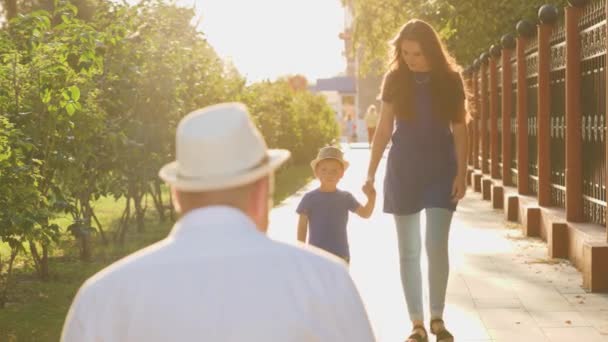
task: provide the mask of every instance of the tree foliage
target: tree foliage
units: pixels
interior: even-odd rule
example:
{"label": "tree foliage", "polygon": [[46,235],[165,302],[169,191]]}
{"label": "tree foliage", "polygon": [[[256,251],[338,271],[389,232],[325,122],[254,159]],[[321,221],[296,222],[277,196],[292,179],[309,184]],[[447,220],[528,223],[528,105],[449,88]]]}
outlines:
{"label": "tree foliage", "polygon": [[[21,252],[26,253],[42,278],[49,276],[49,259],[58,240],[68,231],[79,243],[81,259],[91,258],[91,236],[96,235],[105,243],[123,242],[130,226],[145,230],[146,197],[151,198],[160,220],[164,220],[171,207],[163,197],[157,172],[164,163],[174,159],[175,128],[179,120],[190,111],[213,103],[240,100],[248,104],[254,117],[270,146],[292,150],[296,162],[313,158],[318,147],[335,139],[337,130],[331,109],[323,98],[304,90],[296,91],[284,80],[245,85],[245,80],[232,65],[225,63],[192,24],[195,11],[156,0],[145,0],[133,6],[114,2],[98,2],[87,16],[78,15],[80,6],[64,1],[37,2],[47,9],[18,14],[0,33],[0,244],[8,244],[12,252],[8,258],[0,254],[0,308],[3,300],[3,288],[16,255]],[[126,201],[118,227],[102,227],[95,213],[95,200],[109,196]],[[73,218],[69,224],[59,227],[55,219],[67,215]]]}
{"label": "tree foliage", "polygon": [[293,89],[288,79],[282,79],[275,82],[262,82],[250,85],[242,95],[242,101],[248,105],[256,122],[271,148],[286,148],[292,152],[292,161],[296,163],[308,162],[314,158],[319,148],[335,140],[339,134],[333,111],[322,95],[316,95],[306,91]]}
{"label": "tree foliage", "polygon": [[[398,32],[401,26],[411,19],[418,18],[429,22],[438,32],[460,64],[466,65],[492,45],[498,43],[503,34],[514,33],[516,23],[523,18],[536,22],[538,9],[547,2],[543,0],[497,0],[493,1],[477,0],[437,0],[433,1],[419,0],[351,0],[354,7],[354,41],[360,55],[363,73],[378,73],[382,70],[372,68],[377,60],[387,61],[390,50],[388,43]],[[567,0],[557,0],[552,3],[559,7],[566,4]]]}

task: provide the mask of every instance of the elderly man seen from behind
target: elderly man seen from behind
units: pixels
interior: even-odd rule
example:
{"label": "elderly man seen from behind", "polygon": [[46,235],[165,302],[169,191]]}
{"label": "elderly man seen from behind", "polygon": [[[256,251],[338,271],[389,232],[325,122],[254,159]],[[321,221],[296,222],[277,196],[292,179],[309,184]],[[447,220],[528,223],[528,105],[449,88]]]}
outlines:
{"label": "elderly man seen from behind", "polygon": [[220,104],[196,111],[185,117],[178,126],[176,137],[176,161],[161,168],[160,176],[172,189],[175,207],[182,215],[167,238],[112,265],[89,279],[79,291],[70,309],[64,327],[62,338],[64,342],[142,341],[373,341],[374,337],[360,297],[343,263],[314,251],[274,241],[265,236],[271,204],[273,172],[289,157],[289,152],[282,150],[268,150],[261,135],[254,125],[245,107],[239,104]]}

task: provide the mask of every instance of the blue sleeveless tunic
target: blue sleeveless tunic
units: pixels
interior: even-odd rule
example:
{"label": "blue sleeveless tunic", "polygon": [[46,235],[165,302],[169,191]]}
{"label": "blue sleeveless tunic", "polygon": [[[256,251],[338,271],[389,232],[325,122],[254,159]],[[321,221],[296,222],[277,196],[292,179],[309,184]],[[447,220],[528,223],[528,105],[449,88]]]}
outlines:
{"label": "blue sleeveless tunic", "polygon": [[[407,215],[416,213],[426,208],[443,208],[454,211],[457,203],[452,202],[451,197],[452,186],[457,170],[457,162],[453,136],[448,122],[439,118],[436,112],[437,108],[433,101],[429,82],[423,83],[412,82],[413,86],[413,118],[405,120],[396,119],[396,128],[392,137],[392,145],[389,152],[384,183],[384,212],[399,215]],[[424,79],[427,73],[415,73],[415,78]]]}

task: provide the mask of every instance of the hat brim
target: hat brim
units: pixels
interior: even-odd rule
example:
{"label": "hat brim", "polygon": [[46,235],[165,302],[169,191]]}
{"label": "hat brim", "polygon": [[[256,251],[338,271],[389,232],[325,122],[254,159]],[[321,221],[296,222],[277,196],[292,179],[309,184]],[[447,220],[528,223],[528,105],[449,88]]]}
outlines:
{"label": "hat brim", "polygon": [[349,166],[349,162],[345,160],[336,158],[326,157],[327,158],[316,159],[312,160],[310,164],[314,172],[315,170],[317,165],[320,161],[330,159],[335,160],[339,162],[343,165],[344,170],[346,170]]}
{"label": "hat brim", "polygon": [[257,167],[246,171],[240,174],[224,175],[216,177],[196,178],[180,178],[178,174],[178,165],[177,161],[172,162],[165,165],[159,170],[159,177],[165,182],[177,190],[188,192],[197,192],[218,190],[232,188],[252,183],[257,180],[271,173],[287,161],[290,156],[290,152],[286,150],[275,149],[267,151],[268,161]]}

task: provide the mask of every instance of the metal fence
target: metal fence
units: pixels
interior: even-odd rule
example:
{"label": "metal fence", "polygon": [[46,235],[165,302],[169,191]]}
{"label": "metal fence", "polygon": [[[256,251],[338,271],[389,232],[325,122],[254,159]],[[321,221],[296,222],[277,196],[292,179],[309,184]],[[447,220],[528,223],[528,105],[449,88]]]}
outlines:
{"label": "metal fence", "polygon": [[[477,132],[478,138],[477,149],[478,149],[477,153],[480,169],[484,163],[483,156],[483,149],[482,145],[483,139],[483,133],[484,129],[482,126],[482,120],[476,120],[477,124]],[[482,90],[481,92],[481,76],[480,74],[476,81],[477,86],[476,89],[477,93],[476,95],[478,100],[477,104],[477,108],[478,112],[481,112]]]}
{"label": "metal fence", "polygon": [[551,131],[550,135],[551,139],[550,146],[551,160],[551,204],[556,207],[565,208],[565,152],[566,123],[565,112],[565,69],[566,65],[565,52],[565,27],[563,18],[560,18],[556,25],[551,37],[550,66],[550,111],[549,109]]}
{"label": "metal fence", "polygon": [[581,125],[583,145],[583,210],[585,219],[590,222],[605,224],[606,192],[605,186],[606,170],[605,132],[606,86],[605,66],[606,50],[606,24],[605,1],[595,1],[585,7],[579,26],[581,45],[581,92],[582,120]]}
{"label": "metal fence", "polygon": [[[529,178],[529,189],[520,190],[536,196],[539,191],[539,146],[546,150],[548,145],[550,158],[544,160],[550,171],[550,181],[543,180],[547,195],[550,187],[550,205],[564,209],[566,205],[566,147],[571,146],[566,139],[567,134],[574,134],[567,128],[567,122],[578,123],[579,117],[573,118],[571,111],[567,121],[566,98],[566,79],[567,69],[566,52],[571,51],[566,42],[566,30],[563,15],[552,24],[548,51],[543,50],[543,56],[548,56],[549,72],[549,99],[542,99],[549,107],[549,121],[545,125],[550,131],[547,144],[538,141],[539,115],[539,52],[538,37],[534,34],[524,41],[525,76],[521,75],[526,83],[523,89],[527,92],[519,97],[526,100],[525,113],[527,128],[527,146],[518,146],[517,134],[519,130],[517,116],[518,94],[517,88],[518,76],[518,65],[516,54],[512,54],[510,89],[502,89],[503,66],[497,61],[497,97],[499,105],[493,105],[498,122],[497,137],[489,137],[491,85],[487,81],[488,73],[479,71],[487,69],[474,67],[472,73],[478,82],[477,95],[478,105],[484,104],[487,125],[483,125],[478,121],[479,166],[486,166],[491,161],[482,152],[482,141],[490,143],[494,140],[498,145],[498,161],[501,178],[509,178],[511,185],[517,186],[519,174],[524,166]],[[582,196],[574,198],[582,207],[584,221],[602,225],[606,225],[606,147],[607,143],[606,94],[607,23],[606,16],[606,0],[592,0],[585,6],[579,19],[578,34],[580,45],[580,125],[581,141],[576,133],[573,137],[582,144],[580,153],[582,166],[576,171],[581,173]],[[503,113],[501,105],[504,93],[511,91],[511,113]],[[503,134],[510,134],[510,156],[502,156]],[[518,165],[518,148],[528,153],[528,165]],[[502,174],[502,163],[510,158],[510,174]],[[481,97],[481,79],[488,88],[487,96]],[[510,116],[509,127],[503,127],[502,115]],[[575,93],[571,87],[567,94]],[[491,151],[487,145],[483,150]],[[514,48],[505,46],[502,50]]]}
{"label": "metal fence", "polygon": [[581,63],[582,79],[581,93],[582,115],[581,129],[583,144],[583,204],[585,218],[589,221],[604,224],[606,203],[605,192],[605,179],[606,175],[605,156],[605,96],[599,94],[605,94],[605,66],[604,56],[587,59]]}
{"label": "metal fence", "polygon": [[482,75],[483,81],[485,85],[485,96],[480,97],[482,102],[485,109],[485,123],[482,134],[485,140],[484,149],[486,154],[483,157],[483,165],[487,171],[490,169],[490,122],[491,124],[489,112],[490,104],[490,89],[489,74],[484,74],[486,75]]}
{"label": "metal fence", "polygon": [[535,36],[528,45],[525,58],[526,66],[526,96],[527,100],[526,105],[527,116],[528,154],[528,160],[529,190],[531,194],[538,194],[538,170],[537,131],[538,83],[538,41]]}
{"label": "metal fence", "polygon": [[511,99],[511,114],[510,112],[511,120],[510,119],[511,127],[511,137],[510,141],[511,145],[511,184],[517,186],[518,182],[517,173],[518,165],[517,136],[518,129],[517,116],[517,64],[515,59],[512,59],[512,75],[511,90],[512,94]]}
{"label": "metal fence", "polygon": [[497,141],[497,146],[498,154],[497,158],[499,175],[502,179],[503,176],[502,171],[503,164],[502,147],[502,136],[503,132],[502,121],[502,106],[500,105],[502,102],[502,66],[499,61],[497,68],[497,73],[498,77],[497,82],[497,101],[499,105],[497,105],[497,135],[498,133]]}

